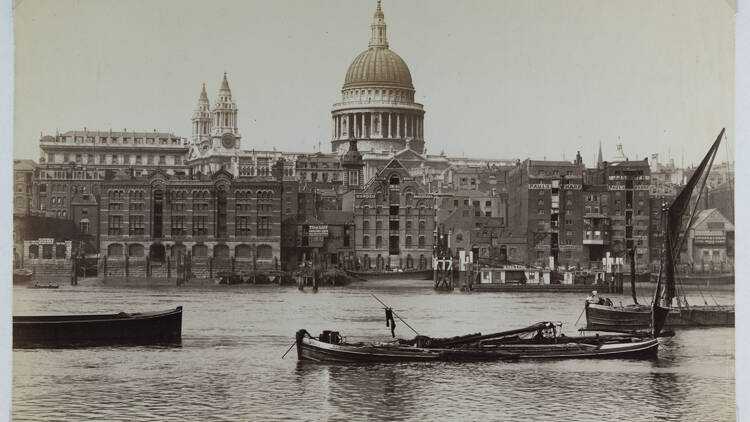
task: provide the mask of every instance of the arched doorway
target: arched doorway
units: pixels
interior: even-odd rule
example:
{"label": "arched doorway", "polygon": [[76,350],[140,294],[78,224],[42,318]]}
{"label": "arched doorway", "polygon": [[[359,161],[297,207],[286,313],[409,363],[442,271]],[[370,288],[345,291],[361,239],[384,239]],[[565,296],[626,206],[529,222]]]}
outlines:
{"label": "arched doorway", "polygon": [[229,258],[229,249],[227,245],[218,245],[214,246],[213,251],[214,258]]}
{"label": "arched doorway", "polygon": [[198,244],[200,245],[194,245],[192,249],[192,253],[194,257],[207,257],[208,255],[208,249],[206,245]]}
{"label": "arched doorway", "polygon": [[164,245],[159,243],[155,243],[150,246],[149,254],[151,261],[159,262],[163,262],[165,258],[165,249]]}

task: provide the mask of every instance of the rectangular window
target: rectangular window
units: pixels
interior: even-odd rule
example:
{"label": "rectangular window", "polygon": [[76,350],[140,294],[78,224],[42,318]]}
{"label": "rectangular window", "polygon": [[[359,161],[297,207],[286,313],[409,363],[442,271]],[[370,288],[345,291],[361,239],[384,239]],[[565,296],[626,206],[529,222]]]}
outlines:
{"label": "rectangular window", "polygon": [[184,216],[172,216],[171,223],[171,236],[178,236],[185,235],[184,222]]}
{"label": "rectangular window", "polygon": [[194,236],[199,235],[207,235],[206,222],[206,216],[193,216],[193,223],[192,232]]}
{"label": "rectangular window", "polygon": [[270,217],[264,216],[258,217],[257,226],[257,232],[258,236],[270,236],[271,232]]}
{"label": "rectangular window", "polygon": [[121,235],[122,216],[116,215],[110,215],[108,223],[108,235]]}
{"label": "rectangular window", "polygon": [[159,158],[159,163],[157,164],[164,165],[166,164],[166,156],[164,155],[160,155]]}
{"label": "rectangular window", "polygon": [[252,233],[250,231],[249,218],[246,216],[237,216],[236,219],[235,236],[248,236]]}
{"label": "rectangular window", "polygon": [[129,218],[129,235],[142,235],[145,233],[144,228],[144,215],[131,215]]}

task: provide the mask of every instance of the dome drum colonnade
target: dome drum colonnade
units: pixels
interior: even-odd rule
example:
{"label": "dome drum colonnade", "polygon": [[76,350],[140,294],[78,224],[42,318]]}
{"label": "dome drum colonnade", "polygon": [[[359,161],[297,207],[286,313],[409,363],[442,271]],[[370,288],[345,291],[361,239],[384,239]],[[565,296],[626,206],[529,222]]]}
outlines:
{"label": "dome drum colonnade", "polygon": [[396,152],[406,147],[406,138],[411,141],[409,147],[422,154],[424,146],[424,109],[422,105],[414,102],[414,90],[410,72],[404,60],[388,48],[384,18],[379,0],[371,26],[372,34],[368,48],[356,58],[349,67],[342,90],[342,102],[334,104],[332,111],[332,152],[344,153],[347,149],[349,139],[358,139],[360,151],[370,150],[378,152]]}

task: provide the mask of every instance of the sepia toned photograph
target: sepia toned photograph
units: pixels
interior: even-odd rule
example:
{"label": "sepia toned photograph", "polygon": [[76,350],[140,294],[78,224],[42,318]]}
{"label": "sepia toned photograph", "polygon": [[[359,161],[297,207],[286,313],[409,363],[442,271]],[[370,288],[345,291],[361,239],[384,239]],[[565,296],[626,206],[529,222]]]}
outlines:
{"label": "sepia toned photograph", "polygon": [[12,218],[12,242],[5,242],[12,261],[9,418],[15,421],[363,421],[641,421],[733,421],[741,419],[735,391],[735,223],[735,126],[736,5],[733,0],[606,1],[288,0],[215,1],[16,0],[12,2]]}

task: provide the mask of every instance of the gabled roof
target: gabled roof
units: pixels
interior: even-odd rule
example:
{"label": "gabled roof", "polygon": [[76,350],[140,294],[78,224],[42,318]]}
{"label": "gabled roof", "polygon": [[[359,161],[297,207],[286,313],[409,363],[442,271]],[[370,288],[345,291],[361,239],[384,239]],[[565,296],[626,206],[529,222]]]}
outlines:
{"label": "gabled roof", "polygon": [[714,218],[722,220],[724,224],[726,231],[732,231],[735,229],[733,224],[724,216],[721,213],[717,208],[713,208],[700,211],[696,216],[691,227],[692,229],[696,229],[706,222],[710,218]]}
{"label": "gabled roof", "polygon": [[212,181],[222,177],[230,179],[230,180],[234,178],[232,174],[230,172],[223,168],[222,168],[212,174],[211,177]]}
{"label": "gabled roof", "polygon": [[18,159],[13,161],[13,167],[14,171],[32,171],[36,168],[37,164],[33,160],[25,159]]}
{"label": "gabled roof", "polygon": [[388,162],[384,168],[380,173],[381,173],[387,169],[402,169],[406,170],[406,169],[400,161],[394,156]]}
{"label": "gabled roof", "polygon": [[413,160],[426,161],[425,157],[408,147],[407,147],[399,151],[394,154],[394,158],[405,160]]}

